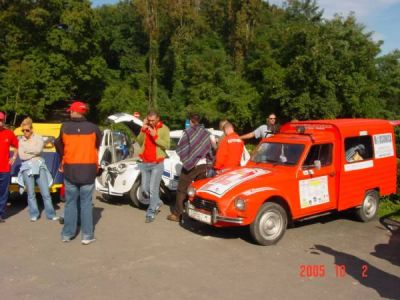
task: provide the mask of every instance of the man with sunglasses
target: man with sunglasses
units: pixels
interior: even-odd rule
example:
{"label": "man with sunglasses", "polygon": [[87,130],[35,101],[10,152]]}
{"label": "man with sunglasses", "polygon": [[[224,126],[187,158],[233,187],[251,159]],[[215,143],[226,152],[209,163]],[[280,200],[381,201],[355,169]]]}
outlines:
{"label": "man with sunglasses", "polygon": [[[14,133],[10,130],[5,128],[5,114],[2,112],[0,112],[0,223],[4,223],[4,216],[8,195],[8,191],[10,180],[11,175],[10,173],[11,167],[14,163],[17,157],[18,141]],[[14,147],[14,153],[12,158],[10,158],[10,146]]]}
{"label": "man with sunglasses", "polygon": [[240,139],[244,140],[245,139],[249,139],[254,138],[259,139],[271,136],[279,132],[279,126],[276,121],[276,115],[273,113],[271,113],[266,120],[266,124],[264,124],[260,126],[255,130],[249,133],[240,136]]}

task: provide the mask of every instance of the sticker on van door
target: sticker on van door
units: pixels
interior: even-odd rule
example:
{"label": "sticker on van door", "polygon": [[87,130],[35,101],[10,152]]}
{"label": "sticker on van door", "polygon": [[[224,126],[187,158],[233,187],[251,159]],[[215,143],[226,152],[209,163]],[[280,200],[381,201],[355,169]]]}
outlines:
{"label": "sticker on van door", "polygon": [[390,133],[384,133],[386,134],[381,134],[373,135],[374,150],[375,154],[375,158],[379,158],[390,157],[394,155],[394,150],[392,138],[392,134]]}
{"label": "sticker on van door", "polygon": [[328,178],[327,176],[323,176],[299,181],[300,204],[301,208],[306,208],[318,205],[329,202]]}

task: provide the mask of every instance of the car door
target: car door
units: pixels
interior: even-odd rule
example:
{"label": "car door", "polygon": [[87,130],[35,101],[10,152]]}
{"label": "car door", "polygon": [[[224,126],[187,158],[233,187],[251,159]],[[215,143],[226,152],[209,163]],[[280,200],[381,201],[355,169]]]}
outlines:
{"label": "car door", "polygon": [[333,144],[331,143],[326,143],[324,144],[316,144],[311,146],[307,155],[301,167],[298,171],[298,195],[296,206],[297,206],[298,217],[309,215],[329,210],[336,208],[337,204],[336,182],[337,178],[335,170]]}

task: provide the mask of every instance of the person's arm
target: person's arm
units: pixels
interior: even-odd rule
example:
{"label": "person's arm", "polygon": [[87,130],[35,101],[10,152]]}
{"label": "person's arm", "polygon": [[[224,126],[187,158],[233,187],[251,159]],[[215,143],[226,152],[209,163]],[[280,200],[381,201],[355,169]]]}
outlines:
{"label": "person's arm", "polygon": [[102,138],[102,134],[98,126],[97,125],[95,129],[96,139],[96,148],[99,149],[101,144]]}
{"label": "person's arm", "polygon": [[178,143],[176,150],[176,152],[180,158],[182,162],[188,158],[190,153],[189,140],[187,133],[184,131],[183,130],[183,134]]}
{"label": "person's arm", "polygon": [[214,166],[215,169],[219,170],[224,168],[225,159],[227,155],[229,155],[227,147],[227,140],[225,136],[221,141],[216,153],[216,157],[215,161]]}
{"label": "person's arm", "polygon": [[166,150],[170,148],[170,132],[168,127],[164,125],[165,126],[161,127],[153,138],[156,144],[157,145],[164,150]]}
{"label": "person's arm", "polygon": [[253,130],[252,132],[239,136],[239,138],[243,140],[246,139],[250,139],[255,137],[255,133]]}
{"label": "person's arm", "polygon": [[58,137],[55,141],[54,143],[56,150],[57,153],[59,154],[61,162],[63,160],[64,146],[62,139],[63,131],[63,126],[65,125],[62,125],[60,129],[60,132]]}
{"label": "person's arm", "polygon": [[10,143],[13,148],[14,148],[13,155],[10,159],[8,163],[12,165],[16,161],[18,153],[18,140],[14,133],[12,132],[11,136]]}

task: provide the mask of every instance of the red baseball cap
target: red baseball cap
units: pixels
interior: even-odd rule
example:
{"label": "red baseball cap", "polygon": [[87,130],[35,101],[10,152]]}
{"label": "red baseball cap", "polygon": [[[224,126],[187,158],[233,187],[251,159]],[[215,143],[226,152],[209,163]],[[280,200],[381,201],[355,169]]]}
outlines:
{"label": "red baseball cap", "polygon": [[5,120],[5,114],[2,112],[0,112],[0,120]]}
{"label": "red baseball cap", "polygon": [[71,112],[71,111],[83,114],[85,114],[88,110],[87,106],[84,102],[76,101],[74,102],[73,102],[67,110],[67,112]]}

